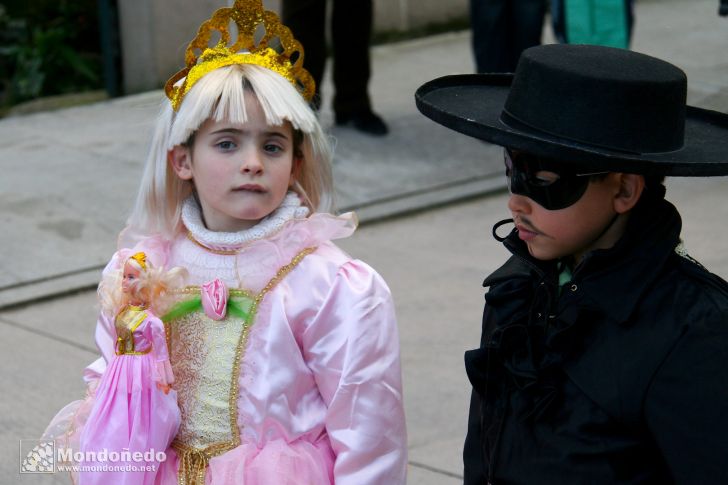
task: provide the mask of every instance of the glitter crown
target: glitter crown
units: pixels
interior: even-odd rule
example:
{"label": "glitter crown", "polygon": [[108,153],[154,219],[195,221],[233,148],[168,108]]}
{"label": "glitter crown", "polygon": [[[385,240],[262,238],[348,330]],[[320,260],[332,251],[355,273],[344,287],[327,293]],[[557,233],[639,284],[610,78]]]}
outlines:
{"label": "glitter crown", "polygon": [[[165,85],[165,92],[171,103],[174,110],[178,110],[184,97],[194,84],[206,74],[218,68],[236,64],[255,64],[272,70],[290,81],[308,102],[315,92],[315,84],[311,75],[303,67],[304,52],[301,43],[294,39],[290,29],[281,23],[275,12],[264,10],[261,0],[236,0],[232,7],[221,8],[215,11],[211,18],[202,23],[195,38],[188,45],[185,56],[186,67],[172,76]],[[232,21],[237,27],[237,40],[230,46],[230,26]],[[220,32],[220,39],[216,46],[209,47],[211,37],[214,32]],[[271,41],[278,39],[282,53],[271,47]],[[263,37],[257,42],[254,37],[262,25]],[[183,83],[179,86],[174,85],[183,77]],[[202,53],[198,58],[196,51]]]}

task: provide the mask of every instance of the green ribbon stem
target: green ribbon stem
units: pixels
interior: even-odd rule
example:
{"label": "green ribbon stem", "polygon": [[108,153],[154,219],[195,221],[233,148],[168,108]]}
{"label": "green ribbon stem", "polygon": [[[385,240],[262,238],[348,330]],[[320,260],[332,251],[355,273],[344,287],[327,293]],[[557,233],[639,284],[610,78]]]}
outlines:
{"label": "green ribbon stem", "polygon": [[[176,304],[162,317],[162,321],[166,323],[183,317],[194,312],[204,312],[200,296],[196,296],[188,300],[182,301]],[[232,299],[228,299],[227,306],[227,314],[247,321],[250,313],[246,311],[241,303]]]}

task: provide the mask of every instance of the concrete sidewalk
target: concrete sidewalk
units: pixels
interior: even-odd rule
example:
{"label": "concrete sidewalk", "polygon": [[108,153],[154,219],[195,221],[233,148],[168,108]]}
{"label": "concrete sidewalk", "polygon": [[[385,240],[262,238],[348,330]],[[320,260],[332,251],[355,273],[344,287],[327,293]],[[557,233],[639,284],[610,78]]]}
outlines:
{"label": "concrete sidewalk", "polygon": [[[504,260],[505,252],[490,236],[490,225],[507,215],[499,149],[452,133],[422,117],[413,106],[414,89],[433,77],[472,70],[468,31],[374,48],[372,90],[375,108],[390,122],[391,136],[373,139],[347,130],[332,129],[338,143],[334,168],[340,208],[356,208],[366,224],[342,247],[379,270],[393,289],[400,327],[410,452],[410,483],[414,485],[460,484],[461,457],[469,390],[462,363],[463,351],[478,344],[482,306],[482,278]],[[96,285],[100,268],[115,249],[115,239],[133,199],[161,92],[151,92],[73,109],[0,120],[0,219],[6,228],[0,235],[0,338],[5,345],[0,357],[0,385],[5,390],[0,406],[0,483],[67,483],[62,476],[19,476],[18,439],[37,437],[58,408],[82,395],[81,369],[98,355],[92,340],[96,313],[94,291],[83,291],[49,301],[36,301],[52,294]],[[728,19],[717,17],[718,0],[656,0],[638,2],[633,49],[668,59],[689,73],[689,103],[728,112]],[[728,178],[668,180],[668,198],[676,203],[685,218],[684,238],[691,255],[727,279]],[[486,197],[433,210],[434,206],[487,193]],[[322,113],[324,125],[331,126],[331,115],[326,104]],[[381,218],[426,209],[420,214],[386,220]],[[2,309],[8,305],[30,300],[31,304]],[[332,91],[327,80],[324,93]]]}

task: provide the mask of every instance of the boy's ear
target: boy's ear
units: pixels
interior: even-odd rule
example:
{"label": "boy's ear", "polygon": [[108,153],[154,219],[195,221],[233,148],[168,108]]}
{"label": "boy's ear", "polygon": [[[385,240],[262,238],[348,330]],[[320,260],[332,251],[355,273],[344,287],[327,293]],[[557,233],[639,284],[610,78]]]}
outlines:
{"label": "boy's ear", "polygon": [[614,200],[614,208],[617,213],[625,213],[631,210],[637,203],[644,189],[645,183],[644,177],[641,175],[626,173],[619,173],[619,188]]}
{"label": "boy's ear", "polygon": [[191,155],[189,148],[181,145],[177,145],[167,152],[167,156],[168,162],[181,180],[192,180],[193,176],[192,170]]}

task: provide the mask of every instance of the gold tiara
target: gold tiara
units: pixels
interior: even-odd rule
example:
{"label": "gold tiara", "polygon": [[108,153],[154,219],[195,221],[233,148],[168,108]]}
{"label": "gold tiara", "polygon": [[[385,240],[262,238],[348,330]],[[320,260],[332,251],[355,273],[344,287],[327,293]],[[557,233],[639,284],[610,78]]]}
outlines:
{"label": "gold tiara", "polygon": [[128,258],[134,260],[140,265],[142,269],[146,270],[147,268],[147,261],[146,254],[143,252],[138,252]]}
{"label": "gold tiara", "polygon": [[[172,76],[165,85],[165,93],[171,102],[173,109],[177,111],[184,97],[194,84],[206,74],[218,68],[236,64],[255,64],[269,69],[279,74],[291,82],[307,101],[311,100],[315,91],[315,83],[310,73],[303,68],[304,52],[301,43],[294,39],[290,29],[281,23],[275,12],[264,10],[261,0],[236,0],[232,7],[221,8],[215,11],[211,18],[202,23],[196,36],[188,46],[185,55],[186,67]],[[229,27],[232,21],[237,25],[237,40],[231,46]],[[209,47],[211,35],[215,31],[220,33],[220,39],[216,46]],[[263,25],[263,37],[256,43],[254,35]],[[278,39],[282,53],[270,46],[273,39]],[[181,86],[174,86],[181,78],[185,78]],[[203,53],[198,58],[195,51]]]}

